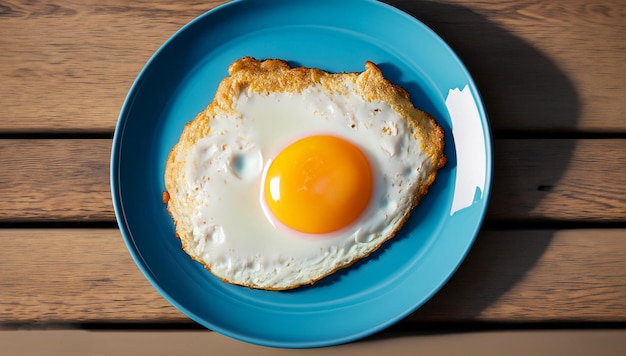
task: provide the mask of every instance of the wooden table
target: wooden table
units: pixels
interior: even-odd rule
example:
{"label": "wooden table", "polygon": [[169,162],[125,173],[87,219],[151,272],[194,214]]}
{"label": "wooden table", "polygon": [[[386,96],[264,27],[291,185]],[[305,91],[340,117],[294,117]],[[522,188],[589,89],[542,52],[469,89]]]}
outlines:
{"label": "wooden table", "polygon": [[[424,331],[473,330],[613,329],[623,339],[626,315],[626,2],[622,0],[498,1],[388,1],[431,27],[457,52],[474,77],[483,96],[493,130],[495,159],[492,197],[486,220],[468,257],[448,284],[424,306],[384,334],[421,335]],[[119,0],[77,1],[11,1],[0,1],[0,221],[0,328],[6,331],[27,329],[158,330],[163,332],[201,329],[166,301],[148,283],[133,262],[116,227],[109,185],[109,162],[113,131],[123,100],[137,74],[154,51],[181,26],[224,1],[123,1]],[[238,342],[221,340],[234,348]]]}

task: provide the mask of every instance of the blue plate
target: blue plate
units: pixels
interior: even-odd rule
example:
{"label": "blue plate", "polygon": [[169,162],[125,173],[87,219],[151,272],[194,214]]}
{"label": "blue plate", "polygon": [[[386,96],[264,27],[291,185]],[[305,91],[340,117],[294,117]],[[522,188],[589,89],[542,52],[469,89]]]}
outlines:
{"label": "blue plate", "polygon": [[[292,348],[326,346],[356,340],[386,328],[414,311],[440,289],[459,266],[472,244],[484,217],[491,185],[492,157],[490,132],[486,115],[475,84],[462,63],[453,52],[434,32],[412,17],[386,4],[367,0],[337,1],[300,1],[288,0],[256,1],[240,0],[218,7],[187,24],[162,46],[148,62],[135,81],[123,106],[115,132],[111,160],[111,181],[114,206],[120,229],[131,255],[148,280],[169,302],[198,323],[230,337],[261,345]],[[169,151],[177,141],[184,125],[211,101],[220,80],[227,76],[227,65],[243,56],[284,59],[295,65],[318,67],[333,72],[363,71],[366,59],[377,63],[388,78],[408,90],[415,105],[431,113],[445,130],[448,164],[440,173],[430,192],[415,210],[401,232],[374,255],[313,285],[285,292],[254,290],[223,283],[186,255],[174,235],[174,226],[162,201],[164,167]]]}

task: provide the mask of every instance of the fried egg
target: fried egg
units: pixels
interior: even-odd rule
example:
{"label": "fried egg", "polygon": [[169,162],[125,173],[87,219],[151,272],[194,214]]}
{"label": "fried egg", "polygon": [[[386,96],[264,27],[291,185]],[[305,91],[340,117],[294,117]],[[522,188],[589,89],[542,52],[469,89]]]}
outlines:
{"label": "fried egg", "polygon": [[405,90],[390,83],[375,64],[366,61],[364,72],[334,74],[311,68],[292,68],[282,60],[257,60],[246,56],[230,65],[228,77],[221,82],[214,99],[207,108],[185,127],[179,141],[170,152],[165,171],[168,211],[175,221],[177,234],[186,253],[224,281],[238,285],[269,290],[285,290],[312,283],[369,255],[395,234],[406,220],[410,211],[427,192],[438,171],[445,163],[443,152],[443,132],[431,116],[413,107]]}

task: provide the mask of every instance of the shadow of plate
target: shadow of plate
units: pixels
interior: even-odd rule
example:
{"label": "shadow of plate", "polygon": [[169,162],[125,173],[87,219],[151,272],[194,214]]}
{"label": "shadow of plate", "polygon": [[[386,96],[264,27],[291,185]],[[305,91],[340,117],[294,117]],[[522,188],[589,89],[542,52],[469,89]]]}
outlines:
{"label": "shadow of plate", "polygon": [[[558,132],[574,128],[580,114],[580,105],[578,95],[572,83],[554,61],[526,41],[487,19],[484,15],[464,6],[425,1],[399,1],[389,0],[385,2],[411,15],[431,28],[449,45],[466,65],[482,95],[494,135],[494,172],[491,202],[484,227],[464,262],[444,287],[428,302],[402,322],[476,322],[485,310],[516,285],[536,263],[551,242],[552,234],[551,230],[523,231],[507,235],[500,234],[507,229],[507,216],[493,212],[506,207],[505,203],[515,204],[519,197],[504,195],[511,190],[506,188],[511,174],[515,174],[514,163],[509,162],[506,153],[497,151],[498,143],[518,137],[526,138],[536,129],[545,133]],[[552,179],[557,180],[567,168],[574,148],[573,142],[563,150],[565,156],[551,167]],[[542,199],[543,194],[536,194],[530,199],[526,197],[520,212],[521,216],[529,216]],[[515,8],[508,9],[498,8],[500,12],[509,10],[514,17]],[[516,226],[527,222],[523,218],[514,222]],[[489,226],[499,226],[498,230],[490,231]],[[552,100],[556,94],[560,100]]]}

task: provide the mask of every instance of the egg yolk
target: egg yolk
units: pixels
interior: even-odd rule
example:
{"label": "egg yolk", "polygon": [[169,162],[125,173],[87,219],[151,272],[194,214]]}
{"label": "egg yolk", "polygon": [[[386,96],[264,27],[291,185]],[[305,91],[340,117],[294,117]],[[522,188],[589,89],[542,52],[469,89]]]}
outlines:
{"label": "egg yolk", "polygon": [[320,234],[332,232],[348,226],[358,218],[368,205],[373,191],[373,180],[371,168],[368,159],[361,150],[351,143],[338,137],[321,135],[307,137],[296,142],[287,147],[277,156],[268,169],[264,185],[264,194],[267,205],[272,214],[286,226],[305,233]]}

